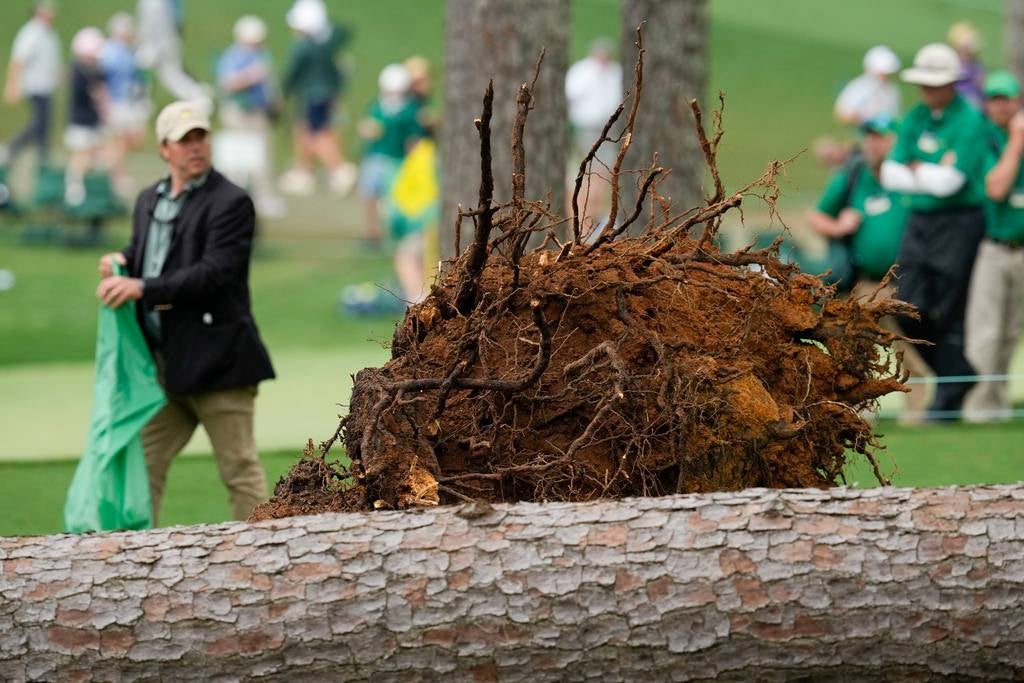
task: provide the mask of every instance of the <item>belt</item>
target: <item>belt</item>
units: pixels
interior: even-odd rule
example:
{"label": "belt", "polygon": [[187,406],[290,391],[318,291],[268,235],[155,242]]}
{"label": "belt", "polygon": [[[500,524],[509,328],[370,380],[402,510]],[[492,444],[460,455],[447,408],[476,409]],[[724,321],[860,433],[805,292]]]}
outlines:
{"label": "belt", "polygon": [[1024,240],[1006,240],[989,237],[988,240],[1009,249],[1014,250],[1024,247]]}

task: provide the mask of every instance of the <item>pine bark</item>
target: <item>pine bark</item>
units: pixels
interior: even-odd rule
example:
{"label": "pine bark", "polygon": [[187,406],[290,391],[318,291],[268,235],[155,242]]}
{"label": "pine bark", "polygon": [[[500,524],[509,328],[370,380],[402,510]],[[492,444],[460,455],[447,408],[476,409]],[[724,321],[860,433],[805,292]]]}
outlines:
{"label": "pine bark", "polygon": [[[494,79],[494,105],[492,123],[492,148],[496,203],[511,199],[512,154],[511,136],[519,85],[532,81],[535,63],[542,48],[546,51],[534,94],[534,107],[527,120],[525,140],[527,179],[525,197],[541,200],[550,194],[554,210],[561,212],[564,194],[567,157],[567,131],[564,81],[568,57],[569,0],[447,0],[445,12],[445,69],[444,118],[441,129],[443,176],[440,234],[441,257],[454,257],[454,226],[458,203],[467,211],[475,209],[480,177],[480,150],[473,120],[480,116],[482,99],[489,79]],[[462,233],[462,249],[471,241],[472,229],[470,219],[465,220]]]}
{"label": "pine bark", "polygon": [[[707,113],[712,109],[705,100],[708,78],[708,0],[623,0],[621,46],[623,70],[628,88],[636,60],[636,27],[643,23],[643,44],[645,52],[644,86],[634,134],[623,168],[640,169],[650,167],[654,153],[658,155],[658,165],[671,169],[671,174],[659,182],[658,191],[681,210],[695,206],[702,200],[701,189],[705,171],[704,159],[694,128],[689,99],[697,99]],[[628,211],[635,203],[638,180],[642,175],[623,183],[624,199],[620,205]]]}
{"label": "pine bark", "polygon": [[572,681],[577,680],[793,680],[1020,679],[1024,671],[1024,487],[924,489],[764,490],[590,503],[444,508],[405,513],[331,514],[252,524],[238,523],[110,534],[0,539],[0,680],[283,680],[421,681],[432,680]]}
{"label": "pine bark", "polygon": [[1004,38],[1004,50],[1007,64],[1010,69],[1018,78],[1024,81],[1024,0],[1006,0],[1005,5]]}

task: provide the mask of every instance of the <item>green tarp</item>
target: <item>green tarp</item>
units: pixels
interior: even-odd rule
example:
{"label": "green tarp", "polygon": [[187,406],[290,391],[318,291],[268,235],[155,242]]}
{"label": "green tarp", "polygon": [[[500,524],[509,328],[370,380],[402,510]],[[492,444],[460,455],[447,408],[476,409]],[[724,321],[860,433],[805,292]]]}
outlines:
{"label": "green tarp", "polygon": [[152,514],[147,473],[140,435],[141,430],[167,401],[157,379],[154,363],[135,317],[135,302],[129,302],[115,310],[101,304],[99,314],[92,413],[86,447],[69,489],[64,511],[64,528],[70,532],[98,531],[148,528],[152,526]]}

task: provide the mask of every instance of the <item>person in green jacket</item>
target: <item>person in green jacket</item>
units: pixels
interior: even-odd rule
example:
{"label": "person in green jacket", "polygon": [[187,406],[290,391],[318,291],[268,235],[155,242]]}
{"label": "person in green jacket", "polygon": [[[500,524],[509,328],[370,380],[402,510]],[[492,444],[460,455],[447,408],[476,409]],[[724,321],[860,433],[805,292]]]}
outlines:
{"label": "person in green jacket", "polygon": [[[996,71],[984,81],[984,108],[991,125],[986,161],[985,190],[986,231],[980,245],[968,295],[966,326],[966,355],[978,373],[984,375],[1006,375],[1018,343],[1024,312],[1024,172],[1024,114],[1021,110],[1021,87],[1019,81],[1008,71]],[[1006,380],[980,381],[965,398],[964,418],[972,423],[1007,419],[1013,415]]]}
{"label": "person in green jacket", "polygon": [[[882,188],[878,176],[881,165],[893,147],[897,125],[896,121],[887,115],[880,115],[861,123],[860,153],[832,176],[822,195],[816,208],[810,211],[808,217],[811,228],[832,242],[839,242],[845,247],[834,251],[845,254],[850,261],[852,297],[867,296],[879,288],[881,281],[896,262],[909,211],[908,197]],[[906,425],[921,421],[927,405],[927,394],[923,385],[915,385],[907,396],[906,409],[900,421]],[[900,343],[899,347],[904,353],[904,366],[912,376],[928,375],[928,368],[912,345]],[[891,319],[884,322],[889,329],[900,333],[897,323]],[[887,285],[885,292],[888,296],[894,294],[894,286]]]}
{"label": "person in green jacket", "polygon": [[[964,352],[964,319],[968,286],[977,250],[984,230],[984,182],[983,167],[987,124],[981,114],[954,91],[962,71],[957,53],[948,45],[936,43],[924,46],[917,53],[912,67],[901,72],[903,81],[920,86],[921,100],[905,117],[890,157],[881,166],[880,177],[883,188],[908,195],[910,214],[900,247],[897,297],[916,306],[921,318],[906,318],[900,323],[910,337],[932,343],[917,348],[937,377],[970,377],[975,373]],[[928,415],[933,419],[956,419],[972,379],[939,382]]]}
{"label": "person in green jacket", "polygon": [[344,75],[336,63],[337,55],[350,40],[350,31],[330,21],[322,0],[297,0],[287,15],[287,22],[297,36],[284,74],[282,89],[285,95],[294,99],[301,113],[301,120],[295,131],[295,159],[293,168],[281,177],[281,190],[293,194],[308,195],[315,191],[314,161],[318,160],[329,173],[329,186],[335,193],[346,194],[353,188],[357,175],[356,166],[345,159],[340,140],[332,126],[333,109],[345,86]]}

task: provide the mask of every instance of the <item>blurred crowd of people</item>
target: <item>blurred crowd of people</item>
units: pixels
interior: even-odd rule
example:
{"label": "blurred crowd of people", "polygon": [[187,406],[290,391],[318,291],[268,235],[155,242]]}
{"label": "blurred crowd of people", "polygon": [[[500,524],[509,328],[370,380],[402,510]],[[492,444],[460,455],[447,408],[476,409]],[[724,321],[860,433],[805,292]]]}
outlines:
{"label": "blurred crowd of people", "polygon": [[[919,315],[891,322],[895,329],[924,344],[902,346],[906,368],[915,376],[934,374],[937,383],[929,402],[922,384],[915,385],[908,400],[907,421],[957,419],[979,422],[1007,419],[1013,415],[1007,382],[1011,359],[1018,345],[1024,302],[1024,118],[1021,108],[1021,86],[1016,76],[1005,70],[987,72],[978,58],[982,45],[977,29],[963,21],[951,27],[945,43],[926,44],[917,52],[910,67],[902,70],[900,57],[886,45],[874,46],[864,55],[863,74],[847,83],[833,107],[836,120],[860,131],[857,145],[818,144],[818,159],[836,168],[816,208],[809,213],[810,226],[828,240],[832,282],[841,290],[862,296],[878,289],[893,265],[897,271],[889,291],[917,308]],[[903,112],[896,77],[919,88],[920,101]]]}
{"label": "blurred crowd of people", "polygon": [[[62,139],[67,159],[63,172],[63,198],[69,208],[86,201],[89,174],[103,176],[123,203],[130,203],[138,189],[126,167],[126,158],[142,144],[153,115],[154,88],[158,83],[173,99],[192,102],[212,115],[215,108],[221,125],[213,138],[214,163],[225,175],[251,192],[259,215],[278,218],[286,214],[284,195],[309,196],[317,192],[321,176],[328,191],[345,196],[357,188],[365,208],[365,241],[376,248],[384,242],[385,229],[402,205],[389,202],[389,194],[407,155],[423,140],[428,150],[417,156],[417,169],[433,174],[433,166],[422,163],[423,153],[432,154],[431,78],[429,61],[419,55],[386,67],[379,76],[380,94],[367,105],[358,129],[363,148],[359,167],[345,151],[336,127],[352,70],[347,51],[353,32],[331,18],[323,0],[296,0],[283,18],[294,37],[279,80],[274,77],[274,60],[266,44],[269,26],[261,16],[245,15],[235,21],[230,43],[218,56],[210,84],[196,78],[182,66],[182,0],[137,0],[134,13],[117,12],[104,28],[89,26],[79,29],[70,40],[70,65],[62,65],[62,46],[54,28],[57,6],[52,0],[38,0],[31,17],[16,35],[3,91],[6,105],[25,101],[29,106],[28,122],[2,152],[0,166],[7,169],[26,148],[36,147],[42,172],[52,165],[48,137],[54,118],[54,93],[63,86],[68,90],[68,105]],[[293,114],[291,164],[275,179],[272,133],[287,104]],[[422,279],[421,253],[420,240],[399,240],[398,277],[402,283]],[[399,215],[400,231],[415,232],[425,221]],[[423,286],[404,288],[408,300],[421,298]]]}

